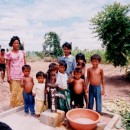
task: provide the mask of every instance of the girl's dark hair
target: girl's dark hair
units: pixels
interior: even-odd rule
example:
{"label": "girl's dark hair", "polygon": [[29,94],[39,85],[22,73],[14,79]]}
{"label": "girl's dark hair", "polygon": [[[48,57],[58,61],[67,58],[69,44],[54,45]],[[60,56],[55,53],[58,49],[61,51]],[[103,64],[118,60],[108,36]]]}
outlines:
{"label": "girl's dark hair", "polygon": [[91,61],[95,59],[99,61],[100,63],[101,59],[101,56],[97,54],[95,54],[91,56]]}
{"label": "girl's dark hair", "polygon": [[57,63],[59,63],[59,66],[64,66],[66,71],[67,66],[66,62],[63,60],[61,60]]}
{"label": "girl's dark hair", "polygon": [[82,53],[78,53],[76,56],[76,63],[78,60],[82,60],[86,63],[85,55]]}
{"label": "girl's dark hair", "polygon": [[27,65],[22,66],[22,71],[24,71],[26,69],[31,70],[31,66],[26,64]]}
{"label": "girl's dark hair", "polygon": [[40,71],[36,73],[36,78],[38,78],[40,76],[44,77],[45,78],[46,78],[46,74],[45,76],[44,72]]}
{"label": "girl's dark hair", "polygon": [[47,71],[47,73],[50,77],[50,72],[54,70],[55,70],[56,64],[57,63],[53,63],[49,64],[48,68],[49,67]]}
{"label": "girl's dark hair", "polygon": [[82,69],[80,68],[75,68],[74,71],[74,73],[78,72],[76,73],[82,73]]}
{"label": "girl's dark hair", "polygon": [[21,45],[20,40],[18,36],[13,36],[10,41],[9,44],[9,45],[11,48],[15,40],[18,40],[19,41],[19,45],[20,43]]}
{"label": "girl's dark hair", "polygon": [[47,67],[49,67],[46,74],[45,73],[46,79],[46,85],[48,81],[49,83],[51,75],[50,73],[57,68],[54,67],[56,67],[56,63],[52,63],[48,65],[50,66]]}
{"label": "girl's dark hair", "polygon": [[55,69],[56,65],[56,63],[51,63],[49,66],[49,70],[51,70]]}
{"label": "girl's dark hair", "polygon": [[72,47],[70,43],[66,42],[62,45],[62,48],[67,47],[68,49],[72,49]]}

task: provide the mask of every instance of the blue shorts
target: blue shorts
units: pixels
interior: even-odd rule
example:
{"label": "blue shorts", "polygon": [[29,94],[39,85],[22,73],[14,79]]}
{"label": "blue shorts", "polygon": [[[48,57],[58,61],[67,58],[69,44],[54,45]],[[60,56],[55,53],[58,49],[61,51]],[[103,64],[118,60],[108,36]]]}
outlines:
{"label": "blue shorts", "polygon": [[96,106],[96,110],[97,112],[101,112],[102,110],[102,98],[101,94],[102,96],[101,91],[101,86],[97,86],[89,85],[89,98],[88,109],[93,109],[94,101],[95,98]]}

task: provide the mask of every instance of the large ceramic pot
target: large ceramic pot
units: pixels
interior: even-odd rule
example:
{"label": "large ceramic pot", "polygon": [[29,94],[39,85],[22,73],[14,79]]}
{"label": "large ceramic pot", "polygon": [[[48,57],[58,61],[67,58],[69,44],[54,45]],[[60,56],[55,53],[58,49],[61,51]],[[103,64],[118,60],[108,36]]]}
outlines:
{"label": "large ceramic pot", "polygon": [[100,118],[100,114],[92,110],[88,109],[81,108],[77,108],[75,109],[69,110],[66,115],[66,116],[69,121],[70,126],[76,130],[94,130],[97,126],[98,121],[99,123]]}

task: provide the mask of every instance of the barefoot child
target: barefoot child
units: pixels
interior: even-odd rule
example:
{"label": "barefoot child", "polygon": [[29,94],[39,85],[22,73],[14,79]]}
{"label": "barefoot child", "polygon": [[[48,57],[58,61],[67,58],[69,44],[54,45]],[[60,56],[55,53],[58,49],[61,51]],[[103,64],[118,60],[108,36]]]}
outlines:
{"label": "barefoot child", "polygon": [[45,80],[45,74],[41,71],[40,71],[36,73],[36,77],[38,81],[38,83],[34,84],[33,90],[33,94],[35,97],[35,113],[37,117],[40,117],[40,115],[44,110],[44,105],[46,105],[45,96],[45,82],[44,84]]}
{"label": "barefoot child", "polygon": [[66,71],[67,65],[65,61],[62,60],[58,62],[59,64],[59,69],[56,80],[56,83],[58,87],[58,93],[64,95],[65,99],[63,98],[59,98],[58,103],[58,107],[59,109],[65,111],[66,113],[69,109],[70,111],[71,106],[70,108],[70,91],[69,91],[67,83],[68,79],[67,75],[65,71]]}
{"label": "barefoot child", "polygon": [[35,114],[34,105],[34,96],[32,94],[33,84],[34,86],[33,78],[28,75],[30,75],[31,67],[30,65],[25,65],[22,67],[22,71],[24,75],[21,79],[21,87],[23,87],[23,92],[24,106],[24,112],[27,114],[29,114],[29,109],[31,113],[31,115],[33,115]]}
{"label": "barefoot child", "polygon": [[87,105],[87,95],[85,95],[85,84],[84,79],[81,78],[82,74],[82,69],[78,68],[75,68],[74,72],[74,76],[72,80],[71,78],[71,82],[73,82],[73,89],[74,95],[73,93],[74,104],[74,108],[83,108],[84,104],[84,99],[85,97],[86,107]]}
{"label": "barefoot child", "polygon": [[46,94],[47,96],[48,104],[48,108],[51,108],[51,86],[49,86],[49,84],[54,85],[56,81],[56,74],[58,70],[57,71],[58,67],[57,69],[57,64],[55,63],[51,63],[49,66],[49,68],[46,74],[45,90],[45,100],[46,98]]}
{"label": "barefoot child", "polygon": [[[104,76],[104,74],[103,69],[99,68],[99,66],[98,66],[101,60],[101,57],[99,55],[95,54],[96,55],[91,56],[91,61],[92,67],[88,68],[87,73],[86,86],[90,85],[89,86],[89,100],[88,107],[89,109],[93,109],[94,102],[94,98],[95,98],[96,104],[96,111],[100,113],[102,110],[102,99],[101,99],[102,97],[100,96],[105,94]],[[102,84],[102,88],[101,86]]]}

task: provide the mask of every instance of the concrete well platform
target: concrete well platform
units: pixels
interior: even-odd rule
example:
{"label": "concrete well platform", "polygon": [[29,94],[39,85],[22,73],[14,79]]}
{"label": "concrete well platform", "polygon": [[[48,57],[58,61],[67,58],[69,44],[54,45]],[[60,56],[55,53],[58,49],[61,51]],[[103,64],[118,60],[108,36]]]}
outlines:
{"label": "concrete well platform", "polygon": [[49,126],[55,127],[59,125],[60,123],[64,121],[65,117],[65,112],[61,110],[57,110],[57,112],[56,113],[52,113],[50,109],[49,109],[45,111],[44,111],[41,115],[39,119],[41,123],[42,123]]}
{"label": "concrete well platform", "polygon": [[[62,123],[56,127],[52,127],[48,125],[42,123],[43,119],[42,121],[42,117],[43,113],[40,118],[33,117],[30,115],[25,115],[23,109],[23,107],[16,107],[18,108],[11,109],[7,111],[0,113],[0,122],[3,122],[7,124],[14,130],[74,130],[68,125],[63,125],[63,123]],[[101,116],[101,122],[100,122],[97,124],[98,126],[96,130],[118,130],[114,127],[115,125],[118,121],[119,121],[120,117],[119,115],[115,115],[110,113],[106,113],[109,117],[110,115],[110,121],[105,123],[104,122],[103,118]],[[52,119],[51,123],[52,122],[56,119],[54,117],[50,119]],[[46,110],[46,114],[50,113],[49,112],[49,109],[48,112]],[[62,115],[61,118],[60,116],[61,120],[63,119]],[[50,115],[49,118],[51,117]],[[59,123],[58,120],[57,122]],[[65,114],[61,114],[63,115]],[[105,114],[104,116],[106,116]],[[119,130],[121,129],[117,129]]]}

